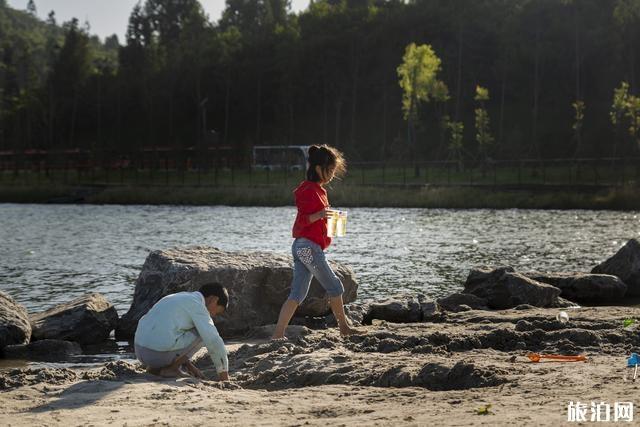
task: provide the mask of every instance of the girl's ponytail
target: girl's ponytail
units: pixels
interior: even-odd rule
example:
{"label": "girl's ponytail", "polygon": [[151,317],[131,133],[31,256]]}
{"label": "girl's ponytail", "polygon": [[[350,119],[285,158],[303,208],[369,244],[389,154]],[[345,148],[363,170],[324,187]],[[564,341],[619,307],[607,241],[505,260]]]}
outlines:
{"label": "girl's ponytail", "polygon": [[335,176],[340,177],[346,173],[346,162],[341,152],[334,148],[324,144],[319,146],[315,145],[310,146],[308,150],[308,163],[309,165],[306,174],[307,181],[320,182],[320,177],[316,170],[316,166],[320,166],[321,169],[326,172],[330,169],[334,168]]}

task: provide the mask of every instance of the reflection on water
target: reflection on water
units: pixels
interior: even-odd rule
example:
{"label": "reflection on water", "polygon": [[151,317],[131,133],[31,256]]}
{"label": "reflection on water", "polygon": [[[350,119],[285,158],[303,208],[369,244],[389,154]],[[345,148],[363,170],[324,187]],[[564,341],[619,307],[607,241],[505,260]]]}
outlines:
{"label": "reflection on water", "polygon": [[[133,293],[133,284],[149,251],[180,245],[209,245],[225,250],[256,250],[290,254],[290,231],[296,208],[231,207],[44,205],[0,204],[0,290],[7,292],[32,312],[40,311],[88,292],[102,292],[122,314],[128,309]],[[596,264],[612,254],[629,239],[640,235],[640,218],[636,212],[582,211],[392,209],[349,208],[348,236],[335,239],[327,253],[329,258],[342,261],[352,266],[360,284],[360,296],[366,298],[378,297],[408,290],[419,290],[434,296],[443,295],[461,287],[470,268],[479,265],[511,265],[520,270],[571,271],[589,271]]]}

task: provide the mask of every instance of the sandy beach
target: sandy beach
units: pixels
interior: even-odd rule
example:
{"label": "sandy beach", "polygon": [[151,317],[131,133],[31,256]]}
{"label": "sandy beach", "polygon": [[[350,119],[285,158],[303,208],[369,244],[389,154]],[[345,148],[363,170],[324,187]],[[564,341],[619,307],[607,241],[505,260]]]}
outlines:
{"label": "sandy beach", "polygon": [[[540,309],[492,311],[475,310],[448,314],[437,322],[402,324],[379,322],[360,328],[367,334],[343,339],[335,329],[312,331],[303,327],[293,327],[288,342],[270,342],[263,338],[269,331],[268,327],[256,330],[246,343],[229,345],[232,383],[218,383],[208,357],[202,353],[197,363],[210,380],[197,380],[192,378],[162,379],[142,372],[138,364],[119,361],[88,371],[74,371],[67,369],[15,369],[0,376],[0,414],[5,425],[209,425],[216,423],[237,425],[577,425],[567,420],[569,402],[586,404],[586,424],[591,422],[591,402],[610,404],[610,422],[614,422],[616,402],[637,402],[640,383],[632,381],[633,369],[626,368],[626,359],[640,344],[638,331],[623,328],[623,319],[640,317],[640,308],[616,307],[593,307],[568,310],[570,321],[563,324],[554,319],[559,309]],[[547,354],[585,354],[587,362],[530,362],[526,355],[529,351]]]}

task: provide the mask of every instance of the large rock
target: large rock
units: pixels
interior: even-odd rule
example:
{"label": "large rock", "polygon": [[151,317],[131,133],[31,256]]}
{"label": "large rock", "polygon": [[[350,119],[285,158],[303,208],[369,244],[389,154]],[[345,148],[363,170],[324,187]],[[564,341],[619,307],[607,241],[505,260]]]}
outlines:
{"label": "large rock", "polygon": [[368,305],[368,309],[362,320],[362,324],[371,324],[374,319],[388,321],[398,323],[410,323],[435,320],[439,318],[440,313],[435,302],[422,294],[416,295],[398,295],[381,302],[373,302]]}
{"label": "large rock", "polygon": [[[131,308],[120,320],[116,333],[117,338],[130,338],[134,335],[138,320],[162,297],[177,292],[198,290],[204,283],[217,282],[227,287],[230,294],[229,308],[224,315],[214,321],[223,336],[228,336],[241,333],[252,327],[275,323],[282,305],[288,296],[293,272],[291,257],[267,252],[226,252],[210,247],[190,247],[150,252],[135,285],[134,299]],[[325,291],[317,281],[313,279],[307,298],[299,308],[296,314],[306,316],[322,316],[329,313],[330,309]],[[343,265],[330,261],[333,270],[343,283],[345,290],[343,297],[345,303],[355,300],[357,293],[357,284],[351,269]]]}
{"label": "large rock", "polygon": [[531,273],[524,273],[525,276],[536,281],[549,284],[560,289],[562,297],[572,301],[595,304],[620,302],[627,291],[627,287],[618,276],[602,274],[568,273],[543,273],[533,272]]}
{"label": "large rock", "polygon": [[472,294],[462,293],[455,293],[445,297],[435,300],[440,308],[446,311],[456,312],[467,311],[471,309],[486,310],[488,309],[487,300]]}
{"label": "large rock", "polygon": [[68,359],[73,356],[82,354],[82,350],[79,344],[74,342],[50,339],[46,339],[32,342],[28,344],[14,345],[7,346],[4,350],[4,357],[12,359],[19,359],[57,362]]}
{"label": "large rock", "polygon": [[5,346],[16,344],[21,344],[29,342],[32,333],[27,311],[24,307],[16,302],[6,293],[0,292],[0,354]]}
{"label": "large rock", "polygon": [[640,242],[636,239],[630,239],[615,255],[593,268],[591,272],[595,274],[605,274],[617,276],[627,285],[627,289],[626,296],[635,297],[640,296]]}
{"label": "large rock", "polygon": [[487,300],[488,307],[494,309],[510,309],[522,304],[527,304],[538,307],[555,307],[558,303],[558,298],[561,292],[559,288],[530,279],[514,271],[512,267],[503,267],[496,269],[479,268],[471,270],[464,287],[464,293],[469,293]]}
{"label": "large rock", "polygon": [[110,333],[118,323],[118,315],[115,307],[100,294],[94,293],[76,299],[68,303],[61,304],[41,313],[31,315],[31,322],[33,330],[32,337],[35,340],[51,339],[73,341],[84,344],[101,342],[109,337]]}

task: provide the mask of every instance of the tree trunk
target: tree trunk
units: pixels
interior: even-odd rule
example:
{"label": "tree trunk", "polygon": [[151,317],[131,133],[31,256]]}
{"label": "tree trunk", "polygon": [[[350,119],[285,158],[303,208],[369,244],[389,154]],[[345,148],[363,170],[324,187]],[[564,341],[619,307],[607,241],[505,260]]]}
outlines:
{"label": "tree trunk", "polygon": [[505,102],[506,85],[507,75],[507,63],[505,60],[503,71],[503,76],[501,84],[500,112],[499,117],[499,126],[498,144],[501,148],[503,144],[504,132],[504,124]]}
{"label": "tree trunk", "polygon": [[325,69],[325,73],[323,73],[323,143],[327,143],[328,139],[328,90],[327,86],[326,67]]}
{"label": "tree trunk", "polygon": [[351,57],[352,85],[351,110],[351,123],[350,142],[351,146],[355,146],[357,121],[356,117],[357,113],[358,86],[359,82],[359,59],[357,53],[355,52],[356,48],[354,40],[351,44]]}
{"label": "tree trunk", "polygon": [[334,146],[339,147],[340,145],[340,137],[341,115],[341,111],[343,103],[342,96],[343,95],[339,95],[335,105],[335,129]]}
{"label": "tree trunk", "polygon": [[168,124],[169,130],[168,134],[169,144],[172,145],[174,140],[174,134],[173,136],[174,131],[173,118],[173,92],[172,85],[169,94],[169,104],[168,106],[169,122]]}
{"label": "tree trunk", "polygon": [[540,46],[540,32],[539,27],[536,30],[535,58],[534,61],[534,86],[532,120],[532,135],[531,152],[534,157],[539,158],[540,156],[540,151],[538,145],[537,133],[538,117],[539,86],[539,68]]}
{"label": "tree trunk", "polygon": [[463,24],[462,19],[459,24],[458,43],[458,53],[457,76],[456,98],[455,113],[455,120],[458,121],[460,116],[461,100],[462,78],[462,66],[463,44]]}
{"label": "tree trunk", "polygon": [[48,125],[49,148],[54,148],[55,144],[54,137],[54,130],[55,110],[54,95],[53,84],[49,83],[49,111],[48,118],[49,116]]}
{"label": "tree trunk", "polygon": [[[197,143],[197,151],[201,153],[204,148],[204,144],[205,132],[204,127],[205,119],[204,115],[206,110],[203,104],[202,96],[200,71],[200,67],[198,62],[196,73],[195,91],[196,107],[198,111],[197,116],[201,119],[196,121],[196,131],[195,135]],[[197,162],[199,162],[202,156],[198,156]]]}
{"label": "tree trunk", "polygon": [[291,145],[295,144],[294,137],[295,122],[294,119],[294,102],[293,91],[290,86],[289,93],[289,103],[288,101],[289,106],[288,110],[289,114],[289,144]]}
{"label": "tree trunk", "polygon": [[633,92],[637,90],[637,86],[635,65],[636,59],[635,45],[634,38],[630,39],[631,46],[630,57],[631,79],[630,85],[631,87],[631,91]]}
{"label": "tree trunk", "polygon": [[78,89],[77,86],[74,90],[73,102],[72,111],[71,125],[69,141],[69,147],[74,147],[74,143],[75,131],[77,113],[78,95]]}
{"label": "tree trunk", "polygon": [[261,101],[262,79],[262,73],[260,73],[257,80],[256,103],[256,127],[255,144],[260,144],[261,138]]}
{"label": "tree trunk", "polygon": [[576,72],[576,101],[581,100],[581,85],[580,72],[581,68],[580,49],[580,41],[579,24],[577,10],[576,8],[575,27],[575,50]]}
{"label": "tree trunk", "polygon": [[228,141],[229,124],[230,102],[231,78],[230,73],[230,69],[227,73],[227,79],[225,98],[225,112],[224,131],[224,135],[223,140],[225,145],[227,145]]}
{"label": "tree trunk", "polygon": [[[26,144],[27,148],[31,148],[33,147],[32,142],[31,109],[31,104],[28,100],[27,103],[25,110],[26,120]],[[25,90],[29,91],[29,87]]]}
{"label": "tree trunk", "polygon": [[122,150],[124,147],[121,141],[122,137],[122,119],[121,96],[121,83],[118,77],[117,86],[117,95],[116,116],[117,114],[116,123],[116,137],[118,148],[119,146]]}
{"label": "tree trunk", "polygon": [[155,142],[153,136],[153,106],[154,108],[153,96],[149,90],[148,95],[148,115],[147,119],[148,123],[148,127],[147,144],[151,147],[155,145]]}
{"label": "tree trunk", "polygon": [[97,78],[97,140],[98,146],[102,148],[102,120],[101,113],[102,115],[101,106],[101,79],[99,73],[96,78]]}
{"label": "tree trunk", "polygon": [[386,150],[387,132],[387,85],[383,83],[383,106],[382,129],[382,133],[381,156],[381,160],[385,159]]}

